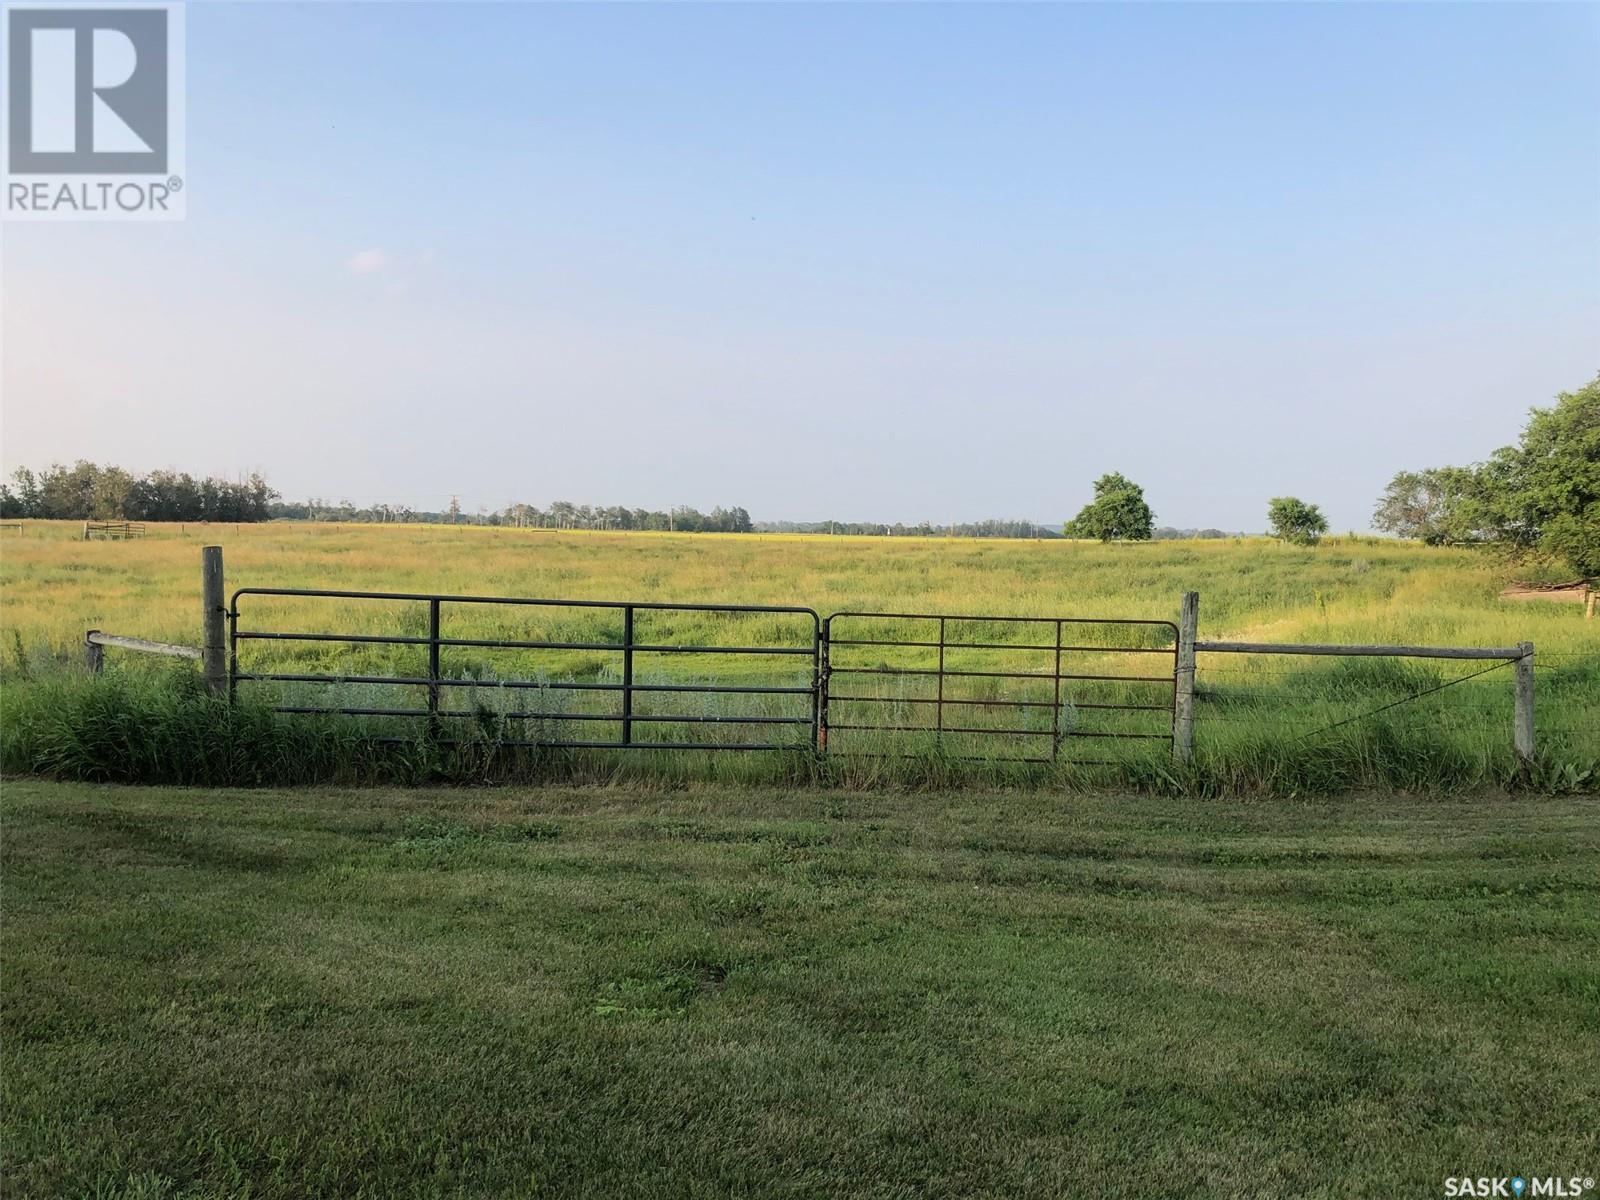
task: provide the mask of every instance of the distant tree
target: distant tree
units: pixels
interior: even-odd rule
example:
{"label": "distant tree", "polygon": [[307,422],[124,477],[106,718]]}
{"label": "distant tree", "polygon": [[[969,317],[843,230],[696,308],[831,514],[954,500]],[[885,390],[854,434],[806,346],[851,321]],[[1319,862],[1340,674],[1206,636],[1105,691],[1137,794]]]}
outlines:
{"label": "distant tree", "polygon": [[1142,488],[1119,473],[1114,472],[1101,476],[1094,484],[1094,499],[1063,527],[1064,536],[1078,538],[1096,538],[1105,542],[1118,539],[1129,540],[1150,540],[1153,534],[1154,514],[1145,500]]}
{"label": "distant tree", "polygon": [[92,485],[89,517],[102,520],[122,518],[126,516],[136,480],[127,472],[115,466],[100,469]]}
{"label": "distant tree", "polygon": [[1574,392],[1559,394],[1552,408],[1533,408],[1518,445],[1499,448],[1487,461],[1470,467],[1399,473],[1388,487],[1375,512],[1374,527],[1427,541],[1490,543],[1517,558],[1534,558],[1562,564],[1588,578],[1600,577],[1600,377]]}
{"label": "distant tree", "polygon": [[41,504],[39,483],[34,473],[26,468],[19,468],[12,475],[13,486],[0,486],[0,517],[39,517]]}
{"label": "distant tree", "polygon": [[1533,556],[1564,563],[1585,577],[1600,577],[1600,379],[1600,375],[1576,392],[1560,394],[1551,409],[1533,408],[1518,446],[1501,448],[1480,470],[1481,506],[1495,539],[1520,556]]}
{"label": "distant tree", "polygon": [[1402,537],[1418,539],[1429,545],[1455,544],[1482,540],[1483,532],[1475,527],[1473,518],[1481,513],[1481,481],[1475,468],[1444,467],[1415,471],[1401,471],[1390,481],[1373,515],[1373,527]]}
{"label": "distant tree", "polygon": [[1328,522],[1318,507],[1294,497],[1281,497],[1270,500],[1268,514],[1270,531],[1272,535],[1297,545],[1314,545],[1328,529]]}
{"label": "distant tree", "polygon": [[95,515],[93,502],[94,492],[100,469],[86,460],[79,460],[70,468],[55,466],[40,474],[41,516],[50,519],[86,519]]}

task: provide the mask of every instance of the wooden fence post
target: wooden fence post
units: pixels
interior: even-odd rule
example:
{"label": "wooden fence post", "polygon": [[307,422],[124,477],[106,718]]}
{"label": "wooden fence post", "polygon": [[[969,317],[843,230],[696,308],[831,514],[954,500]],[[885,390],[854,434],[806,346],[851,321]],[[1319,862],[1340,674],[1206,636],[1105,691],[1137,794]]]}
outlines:
{"label": "wooden fence post", "polygon": [[202,666],[205,683],[211,695],[221,697],[227,694],[227,682],[223,553],[221,546],[207,546],[202,548],[202,585],[203,591]]}
{"label": "wooden fence post", "polygon": [[1197,592],[1190,591],[1183,593],[1180,617],[1176,657],[1175,680],[1173,759],[1179,763],[1187,763],[1191,758],[1193,733],[1193,712],[1199,596]]}
{"label": "wooden fence post", "polygon": [[1516,753],[1524,768],[1532,764],[1535,754],[1534,709],[1534,646],[1532,642],[1525,641],[1517,644],[1522,656],[1515,660],[1515,688],[1514,743]]}
{"label": "wooden fence post", "polygon": [[90,672],[97,675],[103,671],[104,647],[92,640],[92,636],[99,631],[91,630],[85,634],[85,652],[86,664]]}

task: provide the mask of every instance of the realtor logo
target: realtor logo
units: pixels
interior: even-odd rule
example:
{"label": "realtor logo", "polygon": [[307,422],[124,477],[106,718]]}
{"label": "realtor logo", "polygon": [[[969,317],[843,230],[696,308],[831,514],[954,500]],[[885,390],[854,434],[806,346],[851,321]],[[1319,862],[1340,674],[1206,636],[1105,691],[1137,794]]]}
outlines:
{"label": "realtor logo", "polygon": [[176,196],[182,189],[182,10],[181,5],[90,7],[69,5],[9,5],[5,7],[6,121],[5,216],[28,218],[170,218],[183,215]]}
{"label": "realtor logo", "polygon": [[65,9],[12,9],[8,11],[9,39],[10,170],[12,174],[165,173],[167,169],[167,14],[166,10]]}

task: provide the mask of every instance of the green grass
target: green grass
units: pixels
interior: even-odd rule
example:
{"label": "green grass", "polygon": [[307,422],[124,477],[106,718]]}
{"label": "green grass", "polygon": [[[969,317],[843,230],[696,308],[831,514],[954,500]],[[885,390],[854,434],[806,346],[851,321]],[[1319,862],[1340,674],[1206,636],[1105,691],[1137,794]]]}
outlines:
{"label": "green grass", "polygon": [[1507,797],[1254,803],[990,792],[903,794],[664,788],[225,792],[9,782],[3,788],[4,1192],[8,1197],[621,1196],[1433,1196],[1448,1175],[1593,1175],[1600,1162],[1592,1089],[1600,1070],[1600,809],[1592,799]]}

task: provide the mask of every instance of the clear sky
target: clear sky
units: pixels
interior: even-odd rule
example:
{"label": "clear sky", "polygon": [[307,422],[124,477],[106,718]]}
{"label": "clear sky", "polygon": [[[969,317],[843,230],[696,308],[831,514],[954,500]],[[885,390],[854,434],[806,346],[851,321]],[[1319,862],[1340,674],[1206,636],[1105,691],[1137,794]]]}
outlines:
{"label": "clear sky", "polygon": [[926,520],[1070,517],[1104,470],[1142,481],[1161,524],[1260,529],[1268,497],[1291,492],[1322,504],[1336,529],[1365,528],[1377,493],[1396,469],[1472,460],[1515,438],[1528,409],[1600,369],[1600,5],[560,5],[191,3],[188,15],[188,220],[180,224],[8,224],[0,251],[4,468],[80,458],[229,475],[258,466],[288,496],[500,508],[508,503],[742,504],[760,518]]}

